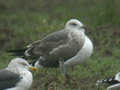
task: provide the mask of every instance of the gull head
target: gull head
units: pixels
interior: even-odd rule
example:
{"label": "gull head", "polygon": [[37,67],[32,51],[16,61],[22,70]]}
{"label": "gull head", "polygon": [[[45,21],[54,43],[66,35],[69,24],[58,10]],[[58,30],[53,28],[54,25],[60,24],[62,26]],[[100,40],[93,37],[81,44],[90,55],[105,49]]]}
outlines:
{"label": "gull head", "polygon": [[30,70],[37,71],[37,68],[31,66],[25,59],[21,58],[16,58],[12,60],[11,61],[8,65],[8,68],[18,68]]}
{"label": "gull head", "polygon": [[76,30],[80,30],[84,32],[85,32],[86,27],[82,24],[83,23],[76,19],[71,19],[68,21],[67,22],[65,26],[65,29],[71,30],[78,29]]}

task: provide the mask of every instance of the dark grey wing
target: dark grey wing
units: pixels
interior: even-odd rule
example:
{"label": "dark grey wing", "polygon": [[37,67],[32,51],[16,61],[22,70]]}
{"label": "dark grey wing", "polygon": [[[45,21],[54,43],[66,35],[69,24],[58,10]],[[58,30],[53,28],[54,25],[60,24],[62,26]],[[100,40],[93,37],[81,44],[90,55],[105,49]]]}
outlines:
{"label": "dark grey wing", "polygon": [[19,75],[4,69],[2,70],[0,70],[0,90],[2,90],[13,87],[22,79]]}
{"label": "dark grey wing", "polygon": [[64,31],[66,30],[62,30],[60,31],[55,32],[51,34],[50,34],[41,40],[36,41],[29,45],[28,48],[28,49],[25,53],[25,54],[28,53],[29,55],[36,56],[45,56],[43,55],[47,56],[51,50],[57,47],[62,44],[65,44],[68,40],[68,32]]}
{"label": "dark grey wing", "polygon": [[118,80],[115,80],[115,76],[112,76],[114,77],[104,79],[103,81],[102,79],[103,83],[107,83],[107,84],[111,85],[115,84],[120,83]]}
{"label": "dark grey wing", "polygon": [[84,43],[84,39],[80,40],[75,38],[78,37],[76,34],[68,32],[67,30],[60,30],[62,31],[58,31],[48,35],[48,36],[39,41],[37,41],[28,46],[28,50],[24,53],[27,53],[32,56],[39,56],[37,57],[41,56],[45,59],[40,61],[42,62],[40,62],[41,64],[42,65],[46,67],[47,67],[47,64],[49,68],[49,65],[56,66],[54,65],[58,66],[58,61],[60,60],[64,60],[64,61],[69,59],[77,54],[78,52],[82,47]]}
{"label": "dark grey wing", "polygon": [[80,49],[77,44],[75,45],[76,44],[72,45],[74,47],[69,46],[69,44],[64,44],[66,45],[60,46],[57,48],[59,49],[54,51],[53,49],[51,52],[53,51],[53,53],[51,53],[47,56],[43,57],[43,59],[39,59],[40,63],[40,65],[44,66],[45,67],[58,67],[59,66],[59,62],[60,60],[65,61],[76,55]]}
{"label": "dark grey wing", "polygon": [[[115,76],[111,77],[100,80],[97,81],[96,85],[99,86],[103,84],[108,84],[109,86],[114,85],[115,85],[120,84],[120,81],[116,80],[115,81]],[[120,86],[120,85],[119,85],[119,86]]]}
{"label": "dark grey wing", "polygon": [[53,59],[53,57],[57,58],[54,60],[58,60],[58,59],[66,61],[67,60],[76,55],[81,48],[83,47],[85,40],[85,36],[84,36],[81,34],[77,35],[76,33],[73,32],[69,33],[69,38],[67,42],[67,43],[60,45],[52,50],[51,50],[49,54],[50,54],[51,59]]}
{"label": "dark grey wing", "polygon": [[[41,65],[45,67],[57,67],[59,63],[57,62],[60,60],[65,61],[76,55],[80,49],[81,49],[83,45],[85,40],[83,39],[78,39],[80,38],[76,39],[76,37],[79,37],[75,35],[77,34],[71,33],[70,32],[69,35],[67,34],[68,38],[67,36],[67,40],[66,41],[63,37],[62,39],[64,42],[65,43],[61,43],[57,45],[55,46],[57,47],[54,47],[50,50],[49,50],[48,54],[42,55],[40,56],[43,56],[43,60],[41,59],[39,60]],[[71,35],[71,37],[69,36],[70,35]],[[47,50],[47,45],[46,48]],[[62,34],[61,35],[62,37]],[[49,48],[49,45],[48,46]]]}

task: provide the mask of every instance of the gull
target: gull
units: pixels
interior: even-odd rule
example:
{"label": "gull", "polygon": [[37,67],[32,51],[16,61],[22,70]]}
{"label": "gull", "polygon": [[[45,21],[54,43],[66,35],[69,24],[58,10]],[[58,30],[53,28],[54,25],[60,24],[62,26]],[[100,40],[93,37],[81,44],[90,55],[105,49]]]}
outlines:
{"label": "gull", "polygon": [[107,90],[120,90],[120,72],[118,72],[115,76],[108,78],[100,80],[98,80],[96,84],[98,88],[103,84],[108,84]]}
{"label": "gull", "polygon": [[75,19],[71,19],[66,22],[64,29],[54,32],[48,35],[42,39],[40,40],[35,41],[27,46],[25,49],[19,50],[10,50],[10,52],[18,53],[22,53],[20,51],[24,52],[24,56],[27,57],[38,57],[40,58],[34,61],[36,62],[34,62],[37,67],[56,67],[60,66],[63,73],[64,72],[65,74],[66,70],[66,67],[68,67],[83,63],[83,62],[87,61],[87,60],[91,55],[93,51],[93,46],[92,42],[89,38],[85,33],[86,28],[79,20]]}
{"label": "gull", "polygon": [[0,71],[0,90],[28,90],[32,84],[33,78],[32,74],[29,70],[29,69],[32,70],[36,71],[37,69],[37,68],[30,66],[27,61],[22,58],[15,58],[7,65],[9,66],[1,70]]}

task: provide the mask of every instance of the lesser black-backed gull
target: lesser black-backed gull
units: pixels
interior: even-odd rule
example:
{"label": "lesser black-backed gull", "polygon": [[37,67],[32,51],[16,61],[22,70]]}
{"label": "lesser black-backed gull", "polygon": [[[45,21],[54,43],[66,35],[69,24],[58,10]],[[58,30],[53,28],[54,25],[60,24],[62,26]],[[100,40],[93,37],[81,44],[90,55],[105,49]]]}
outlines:
{"label": "lesser black-backed gull", "polygon": [[96,84],[99,89],[101,85],[104,84],[108,84],[107,90],[120,90],[120,72],[118,72],[115,76],[108,78],[100,80],[98,80]]}
{"label": "lesser black-backed gull", "polygon": [[[85,33],[85,27],[79,20],[75,19],[71,19],[65,24],[65,28],[61,30],[54,32],[48,35],[41,40],[36,41],[26,47],[28,48],[24,50],[24,49],[20,51],[25,51],[24,55],[28,57],[34,56],[39,57],[39,61],[37,61],[37,66],[48,67],[58,67],[59,65],[59,63],[63,63],[64,65],[63,71],[65,71],[65,67],[77,64],[79,64],[87,60],[91,55],[93,51],[93,45],[91,41]],[[10,51],[12,52],[16,52],[16,53],[21,50],[14,51],[16,50]]]}
{"label": "lesser black-backed gull", "polygon": [[29,65],[27,61],[21,58],[16,58],[10,61],[12,62],[9,63],[7,68],[0,70],[0,90],[28,90],[30,87],[32,83],[33,79],[32,73],[28,70],[30,69],[33,70],[37,70],[37,69]]}

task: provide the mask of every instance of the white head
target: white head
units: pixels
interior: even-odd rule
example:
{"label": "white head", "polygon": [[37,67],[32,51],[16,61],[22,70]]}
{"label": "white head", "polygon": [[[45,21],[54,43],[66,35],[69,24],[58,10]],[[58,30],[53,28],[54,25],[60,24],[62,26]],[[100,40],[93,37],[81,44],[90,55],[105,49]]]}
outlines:
{"label": "white head", "polygon": [[76,29],[80,30],[84,32],[85,32],[85,26],[82,24],[83,23],[76,19],[71,19],[68,21],[67,22],[65,26],[65,29],[71,30]]}
{"label": "white head", "polygon": [[18,68],[25,69],[29,70],[29,69],[34,71],[38,70],[37,69],[31,66],[27,61],[22,58],[16,58],[12,60],[11,61],[8,65],[8,68]]}
{"label": "white head", "polygon": [[115,80],[116,80],[120,81],[120,72],[118,72],[115,76]]}

